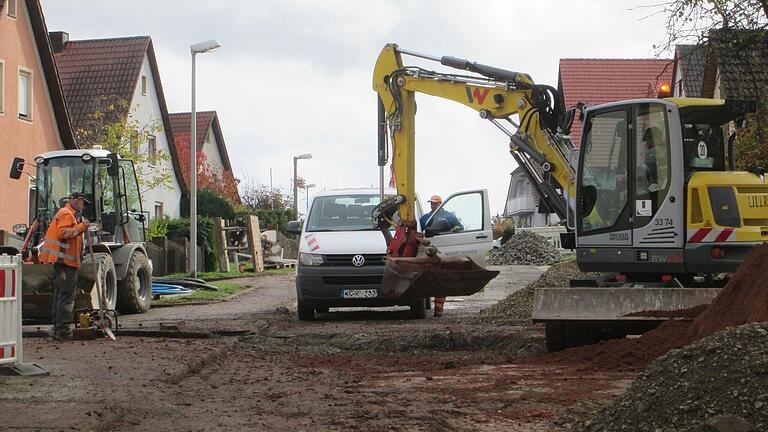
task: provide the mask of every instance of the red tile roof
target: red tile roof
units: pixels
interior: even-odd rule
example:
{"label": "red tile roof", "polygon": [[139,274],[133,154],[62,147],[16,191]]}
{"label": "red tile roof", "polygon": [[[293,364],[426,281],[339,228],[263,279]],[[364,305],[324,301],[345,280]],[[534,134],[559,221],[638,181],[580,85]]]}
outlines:
{"label": "red tile roof", "polygon": [[103,103],[113,103],[116,98],[128,102],[122,112],[116,113],[127,120],[128,114],[138,82],[145,55],[148,57],[162,118],[163,128],[167,140],[175,176],[184,195],[188,195],[188,190],[182,176],[170,123],[166,102],[151,38],[146,36],[74,41],[67,41],[62,50],[54,53],[65,98],[69,109],[72,126],[76,132],[89,126],[89,116],[96,111],[103,110]]}
{"label": "red tile roof", "polygon": [[[216,139],[220,156],[225,170],[230,171],[232,170],[231,164],[226,147],[216,111],[201,111],[196,113],[196,139],[197,143],[196,148],[202,151],[209,129],[213,127],[213,132]],[[189,146],[191,123],[191,112],[182,112],[180,113],[171,113],[170,116],[171,125],[177,146]]]}
{"label": "red tile roof", "polygon": [[[573,106],[578,102],[583,102],[589,105],[595,105],[622,100],[651,97],[656,97],[658,84],[671,81],[673,67],[672,60],[666,59],[560,59],[558,88],[564,98],[566,108]],[[580,136],[581,124],[577,118],[572,128],[572,139],[578,145]]]}
{"label": "red tile roof", "polygon": [[63,50],[54,54],[75,130],[85,127],[89,115],[99,109],[103,97],[118,97],[131,103],[141,67],[150,42],[148,35],[128,38],[69,41]]}

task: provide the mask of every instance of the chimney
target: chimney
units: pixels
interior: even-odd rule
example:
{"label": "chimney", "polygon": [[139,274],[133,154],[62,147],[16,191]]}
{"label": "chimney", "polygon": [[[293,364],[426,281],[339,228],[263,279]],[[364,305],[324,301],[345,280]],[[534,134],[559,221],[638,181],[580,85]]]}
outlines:
{"label": "chimney", "polygon": [[49,38],[51,45],[52,50],[54,53],[61,52],[64,50],[69,40],[69,33],[61,31],[57,31],[55,32],[49,32]]}

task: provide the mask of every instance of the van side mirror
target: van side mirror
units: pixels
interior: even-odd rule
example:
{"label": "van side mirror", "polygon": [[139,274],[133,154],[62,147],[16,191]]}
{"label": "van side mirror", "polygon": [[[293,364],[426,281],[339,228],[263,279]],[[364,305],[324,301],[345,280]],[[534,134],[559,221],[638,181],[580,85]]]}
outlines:
{"label": "van side mirror", "polygon": [[107,172],[110,177],[115,177],[119,175],[119,171],[118,156],[116,153],[109,153],[108,157],[110,161],[110,165],[107,168]]}
{"label": "van side mirror", "polygon": [[301,234],[302,230],[301,222],[299,221],[289,221],[287,225],[286,231],[289,233],[298,235]]}
{"label": "van side mirror", "polygon": [[587,185],[582,187],[578,199],[578,205],[579,215],[578,217],[582,218],[590,214],[596,202],[597,194],[597,188],[593,185]]}
{"label": "van side mirror", "polygon": [[15,157],[13,160],[9,176],[12,179],[17,180],[21,177],[23,170],[25,162],[24,158]]}
{"label": "van side mirror", "polygon": [[432,237],[436,235],[450,231],[451,227],[449,222],[446,219],[440,218],[434,219],[428,225],[425,230],[425,237]]}

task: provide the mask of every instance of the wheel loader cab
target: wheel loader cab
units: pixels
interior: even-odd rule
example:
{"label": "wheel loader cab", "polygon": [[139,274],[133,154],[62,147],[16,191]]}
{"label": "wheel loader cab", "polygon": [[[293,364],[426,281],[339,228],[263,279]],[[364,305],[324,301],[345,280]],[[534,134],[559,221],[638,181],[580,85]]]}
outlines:
{"label": "wheel loader cab", "polygon": [[757,201],[768,195],[768,188],[760,177],[753,174],[729,171],[726,162],[726,133],[729,122],[745,112],[742,108],[722,101],[695,99],[646,99],[601,105],[587,110],[583,129],[578,174],[576,221],[578,264],[584,271],[615,271],[625,273],[654,273],[681,274],[735,271],[751,246],[767,239],[760,227],[768,225],[765,209],[751,208],[748,200]]}
{"label": "wheel loader cab", "polygon": [[[49,264],[37,264],[37,248],[42,242],[52,219],[73,192],[83,193],[90,202],[83,211],[83,216],[90,221],[101,223],[101,231],[96,232],[92,243],[94,255],[81,250],[83,263],[87,267],[96,262],[108,309],[119,308],[122,313],[139,313],[147,310],[151,302],[151,279],[152,267],[143,244],[144,238],[143,219],[138,181],[132,161],[120,159],[114,154],[102,149],[79,149],[48,152],[35,157],[36,173],[35,178],[36,200],[32,204],[34,221],[26,235],[22,252],[26,262],[22,283],[24,319],[49,319],[53,292],[53,266]],[[98,302],[93,297],[93,271],[81,272],[78,282],[82,292],[76,296],[76,308],[94,308]],[[19,178],[18,172],[23,166],[15,159],[10,178]]]}

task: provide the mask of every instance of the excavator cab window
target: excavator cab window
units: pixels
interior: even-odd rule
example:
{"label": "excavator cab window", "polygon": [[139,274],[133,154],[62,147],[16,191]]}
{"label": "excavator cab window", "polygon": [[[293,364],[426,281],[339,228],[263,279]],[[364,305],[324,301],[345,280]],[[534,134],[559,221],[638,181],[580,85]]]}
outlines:
{"label": "excavator cab window", "polygon": [[613,230],[623,220],[620,216],[624,213],[628,203],[628,112],[624,108],[595,114],[589,117],[584,140],[582,154],[583,162],[579,173],[581,177],[579,197],[583,199],[589,197],[592,202],[579,204],[581,211],[578,216],[582,232],[597,233]]}

